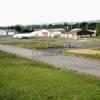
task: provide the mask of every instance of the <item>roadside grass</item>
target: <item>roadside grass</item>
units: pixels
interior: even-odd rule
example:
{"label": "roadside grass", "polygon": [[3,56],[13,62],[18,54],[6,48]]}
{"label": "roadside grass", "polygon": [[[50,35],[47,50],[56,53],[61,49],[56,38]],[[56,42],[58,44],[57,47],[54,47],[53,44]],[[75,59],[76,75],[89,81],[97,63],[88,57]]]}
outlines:
{"label": "roadside grass", "polygon": [[100,51],[100,48],[96,48],[92,49],[95,50]]}
{"label": "roadside grass", "polygon": [[7,53],[0,51],[0,100],[100,100],[100,80],[94,77],[82,75],[79,75],[71,71],[66,71],[54,68],[52,65],[41,63],[42,62],[33,61],[23,58]]}
{"label": "roadside grass", "polygon": [[87,43],[100,43],[100,36],[96,37],[93,37],[86,40]]}
{"label": "roadside grass", "polygon": [[78,49],[68,50],[64,52],[64,55],[73,55],[79,57],[84,57],[94,59],[100,60],[100,48],[96,48],[94,49]]}
{"label": "roadside grass", "polygon": [[61,44],[51,43],[47,41],[48,42],[41,40],[42,41],[38,40],[36,40],[28,39],[30,40],[26,39],[15,39],[11,40],[6,40],[0,41],[1,44],[10,45],[21,47],[32,49],[33,48],[37,49],[40,48],[48,48],[61,47],[65,47]]}
{"label": "roadside grass", "polygon": [[[82,43],[80,44],[84,44],[89,43],[87,44],[91,45],[95,44],[100,43],[100,38],[98,37],[89,38],[85,39],[79,39],[75,40],[75,39],[61,38],[43,38],[37,37],[39,38],[25,39],[5,39],[7,38],[3,39],[1,37],[0,42],[0,44],[4,44],[17,46],[21,47],[30,48],[38,48],[36,49],[41,48],[46,48],[59,47],[63,47],[65,46],[61,43],[77,42]],[[59,43],[56,43],[57,42]]]}
{"label": "roadside grass", "polygon": [[50,48],[61,47],[65,47],[63,46],[65,45],[61,44],[52,43],[54,39],[48,39],[50,40],[44,39],[39,40],[41,39],[10,39],[12,40],[8,39],[10,40],[4,40],[0,41],[1,44],[10,45],[21,47],[32,49],[33,48],[37,49],[40,48]]}

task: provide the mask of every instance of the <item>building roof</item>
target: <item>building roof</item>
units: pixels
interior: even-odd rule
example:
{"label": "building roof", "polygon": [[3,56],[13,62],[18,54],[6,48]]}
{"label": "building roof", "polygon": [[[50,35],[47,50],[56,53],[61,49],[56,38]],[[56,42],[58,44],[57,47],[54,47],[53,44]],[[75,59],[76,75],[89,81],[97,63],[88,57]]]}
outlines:
{"label": "building roof", "polygon": [[88,30],[76,29],[72,29],[72,30],[67,32],[67,34],[76,34],[76,33],[80,35],[84,35],[87,34],[85,35],[89,34],[93,34],[94,32],[95,31]]}
{"label": "building roof", "polygon": [[75,31],[81,31],[83,29],[77,28],[71,30],[72,32]]}
{"label": "building roof", "polygon": [[65,33],[66,32],[64,28],[54,28],[52,29],[48,29],[49,32],[58,32]]}

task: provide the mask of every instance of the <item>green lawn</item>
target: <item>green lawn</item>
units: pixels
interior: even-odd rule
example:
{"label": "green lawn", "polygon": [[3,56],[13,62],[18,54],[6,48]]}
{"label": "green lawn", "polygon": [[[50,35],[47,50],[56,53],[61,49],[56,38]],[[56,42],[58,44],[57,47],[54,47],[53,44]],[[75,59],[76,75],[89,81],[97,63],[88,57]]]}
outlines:
{"label": "green lawn", "polygon": [[79,75],[73,72],[69,71],[64,71],[59,69],[53,68],[53,66],[39,62],[35,61],[33,61],[13,55],[5,53],[0,51],[0,100],[100,100],[100,80],[93,77],[87,76]]}

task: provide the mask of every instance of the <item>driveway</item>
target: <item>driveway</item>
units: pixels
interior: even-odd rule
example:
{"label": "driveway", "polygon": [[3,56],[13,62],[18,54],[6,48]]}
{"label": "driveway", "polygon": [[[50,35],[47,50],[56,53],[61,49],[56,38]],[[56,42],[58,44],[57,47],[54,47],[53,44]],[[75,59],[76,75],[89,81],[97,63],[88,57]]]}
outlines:
{"label": "driveway", "polygon": [[0,45],[0,50],[14,54],[18,55],[22,57],[25,57],[29,59],[41,61],[47,63],[54,65],[56,66],[54,67],[65,69],[75,70],[76,71],[81,72],[92,75],[99,76],[100,78],[100,62],[95,60],[86,59],[77,57],[69,56],[53,55],[51,55],[45,51],[38,50],[34,50],[28,49],[17,47],[6,45]]}

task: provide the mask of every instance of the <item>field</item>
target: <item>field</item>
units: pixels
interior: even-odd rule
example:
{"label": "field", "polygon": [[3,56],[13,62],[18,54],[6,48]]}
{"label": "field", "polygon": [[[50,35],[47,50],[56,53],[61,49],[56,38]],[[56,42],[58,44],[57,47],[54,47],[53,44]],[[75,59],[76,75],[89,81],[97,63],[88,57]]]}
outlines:
{"label": "field", "polygon": [[40,38],[26,39],[15,39],[9,38],[11,39],[7,38],[3,38],[5,39],[0,38],[0,44],[11,45],[22,47],[27,48],[31,48],[29,49],[33,48],[37,49],[42,48],[50,48],[61,47],[65,47],[65,44],[72,42],[78,42],[82,44],[90,44],[88,45],[94,44],[95,46],[96,43],[100,43],[100,38],[98,37],[94,38],[82,39],[73,40],[75,39],[61,38]]}
{"label": "field", "polygon": [[93,59],[97,59],[100,60],[100,48],[97,48],[93,49],[79,49],[67,50],[65,53],[65,55],[72,55],[81,57],[85,57]]}
{"label": "field", "polygon": [[23,58],[18,57],[18,56],[6,53],[0,51],[0,100],[100,100],[100,80],[97,78],[91,76],[75,74],[77,73],[70,71],[66,71],[54,68],[53,66],[39,62],[35,61],[33,61]]}
{"label": "field", "polygon": [[[55,43],[52,42],[59,40],[58,39],[50,38],[38,38],[36,39],[8,39],[0,40],[0,43],[3,44],[8,45],[12,45],[20,47],[28,48],[32,49],[33,48],[37,49],[42,48],[49,48],[60,47],[64,47],[64,45]],[[65,41],[65,40],[64,39],[64,41]]]}

